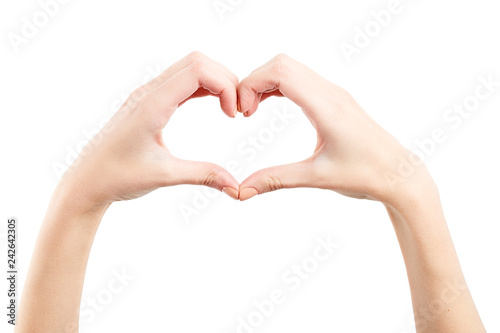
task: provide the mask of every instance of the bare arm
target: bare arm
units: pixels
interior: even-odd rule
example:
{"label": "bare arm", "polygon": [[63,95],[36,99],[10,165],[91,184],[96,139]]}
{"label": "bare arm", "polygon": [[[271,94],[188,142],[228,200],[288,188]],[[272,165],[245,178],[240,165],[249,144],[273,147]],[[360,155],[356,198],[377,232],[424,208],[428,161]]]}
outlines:
{"label": "bare arm", "polygon": [[395,229],[405,262],[411,291],[416,327],[418,332],[485,332],[484,328],[466,283],[444,216],[437,191],[432,185],[420,192],[413,193],[414,199],[408,201],[398,209],[386,204],[386,207]]}
{"label": "bare arm", "polygon": [[94,237],[106,207],[102,207],[86,212],[80,212],[73,208],[75,198],[59,186],[54,195],[43,222],[32,258],[27,280],[24,286],[19,318],[16,327],[15,332],[55,332],[74,333],[78,332],[78,324],[80,309],[80,304],[86,267]]}
{"label": "bare arm", "polygon": [[103,215],[112,202],[137,198],[159,187],[181,184],[193,184],[206,185],[223,191],[234,198],[238,197],[238,183],[225,169],[210,163],[181,160],[171,155],[162,140],[162,130],[177,107],[190,98],[212,95],[219,96],[222,109],[228,116],[234,117],[237,98],[236,91],[237,77],[221,65],[198,53],[193,53],[172,66],[154,80],[136,90],[100,133],[84,148],[85,152],[63,177],[54,194],[41,228],[23,292],[15,333],[70,333],[78,332],[79,311],[86,267],[93,240]]}
{"label": "bare arm", "polygon": [[425,166],[393,137],[371,119],[345,90],[333,84],[298,62],[284,55],[279,55],[253,72],[241,82],[238,88],[240,111],[249,116],[256,112],[259,102],[271,96],[284,96],[299,105],[317,131],[317,146],[311,157],[297,163],[263,169],[249,176],[240,186],[240,200],[247,200],[253,196],[284,188],[307,187],[329,189],[350,197],[380,201],[386,206],[395,229],[407,268],[418,333],[431,332],[468,333],[485,331],[471,296],[467,288],[442,210],[437,189]]}
{"label": "bare arm", "polygon": [[387,208],[400,243],[408,273],[418,332],[485,332],[466,285],[443,215],[436,187],[424,166],[417,164],[411,174],[402,176],[399,170],[401,159],[412,159],[408,152],[364,112],[348,93],[286,56],[279,56],[253,73],[238,86],[239,109],[248,116],[255,112],[260,101],[270,96],[286,96],[301,106],[318,132],[318,146],[310,158],[295,164],[264,169],[247,178],[240,186],[225,170],[212,164],[179,160],[168,152],[161,138],[161,129],[165,126],[176,107],[189,98],[210,95],[220,95],[222,109],[231,117],[236,106],[236,77],[221,66],[196,53],[167,69],[160,77],[137,90],[104,130],[101,143],[91,142],[92,152],[79,160],[56,189],[40,232],[23,295],[16,332],[77,332],[80,301],[88,255],[102,216],[112,202],[135,198],[162,186],[181,184],[198,184],[209,185],[242,200],[276,189],[303,186],[331,189],[345,195],[381,201]]}

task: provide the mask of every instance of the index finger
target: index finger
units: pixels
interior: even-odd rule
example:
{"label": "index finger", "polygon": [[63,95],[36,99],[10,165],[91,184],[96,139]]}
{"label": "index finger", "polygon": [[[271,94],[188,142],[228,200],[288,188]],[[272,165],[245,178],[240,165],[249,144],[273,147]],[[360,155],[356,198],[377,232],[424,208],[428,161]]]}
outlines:
{"label": "index finger", "polygon": [[153,103],[153,107],[162,109],[166,117],[169,118],[178,105],[189,98],[201,88],[204,88],[212,94],[218,96],[220,100],[221,109],[230,117],[234,117],[236,110],[236,104],[237,100],[236,91],[236,87],[232,80],[216,66],[208,62],[199,61],[191,64],[178,72],[155,89],[148,95],[149,103]]}
{"label": "index finger", "polygon": [[332,85],[331,83],[304,65],[285,55],[281,54],[274,58],[269,62],[253,72],[246,78],[241,81],[238,87],[239,110],[249,116],[255,112],[261,96],[278,96],[282,95],[291,100],[303,109],[307,116],[313,118],[317,117],[317,111],[325,102],[325,97],[328,93],[328,87]]}

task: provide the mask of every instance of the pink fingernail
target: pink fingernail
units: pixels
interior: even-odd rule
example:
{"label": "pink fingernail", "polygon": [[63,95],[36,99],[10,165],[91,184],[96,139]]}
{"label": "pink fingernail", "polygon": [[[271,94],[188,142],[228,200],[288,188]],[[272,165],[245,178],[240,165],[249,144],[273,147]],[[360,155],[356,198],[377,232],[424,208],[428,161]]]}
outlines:
{"label": "pink fingernail", "polygon": [[239,198],[240,201],[244,201],[247,200],[256,195],[258,195],[258,191],[256,189],[252,188],[245,188],[240,191]]}
{"label": "pink fingernail", "polygon": [[235,200],[238,200],[238,191],[233,188],[229,187],[223,187],[222,189],[222,193],[223,192],[227,195]]}

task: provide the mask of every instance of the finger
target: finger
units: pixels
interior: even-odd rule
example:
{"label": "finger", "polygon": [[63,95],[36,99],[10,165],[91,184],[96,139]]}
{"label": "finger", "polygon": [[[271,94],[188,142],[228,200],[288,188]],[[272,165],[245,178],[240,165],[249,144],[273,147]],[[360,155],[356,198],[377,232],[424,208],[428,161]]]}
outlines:
{"label": "finger", "polygon": [[262,95],[262,93],[258,93],[260,94],[256,94],[251,107],[245,112],[242,114],[246,117],[248,117],[251,115],[257,110],[258,106],[260,103]]}
{"label": "finger", "polygon": [[243,114],[246,117],[248,117],[255,113],[258,108],[259,104],[261,103],[268,98],[273,96],[282,97],[283,97],[283,94],[278,90],[276,90],[271,92],[265,93],[260,93],[258,94],[258,98],[255,98],[251,108]]}
{"label": "finger", "polygon": [[260,101],[263,102],[265,100],[270,97],[276,96],[277,97],[283,97],[283,95],[279,90],[275,90],[275,91],[267,93],[263,93],[261,98]]}
{"label": "finger", "polygon": [[169,67],[157,76],[133,91],[125,103],[126,104],[132,101],[137,101],[149,92],[155,89],[171,77],[184,68],[190,65],[195,61],[195,57],[200,56],[194,52],[178,61]]}
{"label": "finger", "polygon": [[211,59],[200,52],[195,51],[170,66],[159,75],[143,85],[148,91],[152,90],[156,88],[164,82],[183,69],[196,62],[200,61],[204,61],[209,63],[227,76],[233,83],[233,84],[237,85],[239,81],[238,77],[233,73],[226,67],[219,63]]}
{"label": "finger", "polygon": [[[133,91],[130,96],[124,104],[130,103],[133,101],[137,102],[139,100],[145,95],[157,88],[166,81],[185,68],[197,62],[203,62],[212,67],[218,70],[225,75],[235,86],[240,82],[237,76],[224,66],[199,52],[196,51],[191,53],[177,62],[170,66],[159,75]],[[200,94],[191,98],[203,96]]]}
{"label": "finger", "polygon": [[165,111],[165,115],[169,118],[178,105],[188,99],[201,88],[206,90],[215,95],[219,96],[221,108],[229,117],[234,117],[236,109],[236,88],[232,81],[225,75],[212,66],[202,62],[195,62],[177,73],[149,94],[147,104],[152,104],[152,108],[160,108]]}
{"label": "finger", "polygon": [[235,86],[239,84],[239,78],[230,70],[225,66],[214,60],[197,51],[191,53],[188,57],[193,60],[192,63],[199,61],[205,61],[216,69],[228,77]]}
{"label": "finger", "polygon": [[239,187],[238,181],[226,170],[220,166],[207,162],[189,161],[187,160],[178,159],[168,168],[172,168],[171,174],[175,176],[175,185],[183,184],[202,185],[207,186],[222,191],[234,199],[238,199]]}
{"label": "finger", "polygon": [[189,100],[193,99],[198,98],[209,96],[213,96],[218,97],[218,96],[203,88],[199,88],[198,90],[187,99],[179,103],[178,107],[179,107]]}
{"label": "finger", "polygon": [[266,65],[250,74],[247,78],[243,79],[238,86],[238,97],[241,112],[254,111],[251,107],[255,108],[255,100],[258,94],[268,94],[279,95],[277,91],[294,102],[299,106],[307,113],[309,118],[318,118],[317,110],[325,109],[322,104],[325,100],[325,95],[329,93],[328,89],[332,84],[310,69],[287,56],[283,55],[279,55]]}
{"label": "finger", "polygon": [[239,199],[242,201],[246,200],[256,195],[286,188],[307,187],[311,187],[312,182],[310,168],[311,170],[310,162],[307,160],[301,162],[267,168],[256,172],[242,182],[239,188]]}
{"label": "finger", "polygon": [[267,66],[273,62],[273,60],[274,62],[276,57],[268,61],[262,65],[253,70],[251,73],[253,73]]}

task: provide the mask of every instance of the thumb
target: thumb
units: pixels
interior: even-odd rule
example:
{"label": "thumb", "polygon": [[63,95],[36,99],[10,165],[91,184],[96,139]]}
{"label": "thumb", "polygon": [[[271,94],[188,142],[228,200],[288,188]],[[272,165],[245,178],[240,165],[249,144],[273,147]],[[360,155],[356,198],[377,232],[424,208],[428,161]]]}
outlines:
{"label": "thumb", "polygon": [[237,201],[239,190],[239,183],[229,172],[220,166],[209,162],[188,161],[188,160],[177,159],[172,168],[172,173],[174,176],[176,185],[184,184],[203,185],[222,191]]}
{"label": "thumb", "polygon": [[312,187],[311,167],[309,160],[296,163],[271,167],[260,170],[251,175],[241,183],[239,190],[240,191],[239,198],[242,201],[246,200],[256,195],[285,188],[308,187]]}

